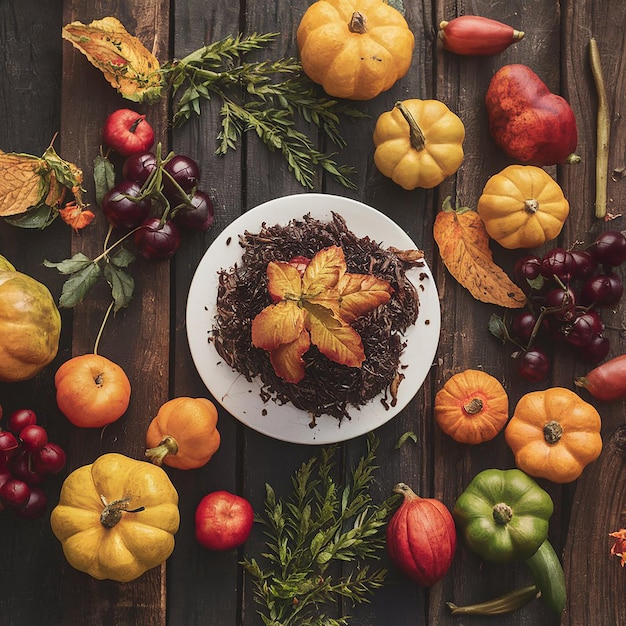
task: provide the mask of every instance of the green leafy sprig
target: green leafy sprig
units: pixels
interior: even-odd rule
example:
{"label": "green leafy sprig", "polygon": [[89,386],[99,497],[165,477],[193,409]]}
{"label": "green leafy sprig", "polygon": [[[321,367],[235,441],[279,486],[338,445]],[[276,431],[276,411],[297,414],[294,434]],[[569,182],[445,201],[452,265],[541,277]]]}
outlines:
{"label": "green leafy sprig", "polygon": [[339,115],[353,118],[366,117],[364,113],[346,103],[328,97],[306,76],[299,61],[293,58],[284,58],[272,61],[244,62],[243,58],[249,52],[265,47],[275,40],[279,33],[253,34],[247,36],[228,37],[198,49],[182,59],[167,64],[161,69],[171,87],[174,104],[173,124],[178,125],[201,113],[201,102],[216,97],[221,101],[220,115],[221,127],[217,137],[216,154],[224,154],[230,149],[235,149],[244,132],[253,131],[270,150],[280,152],[285,159],[289,169],[303,186],[312,188],[318,166],[329,173],[346,188],[356,188],[350,177],[355,172],[354,168],[337,164],[334,153],[324,153],[317,149],[315,140],[296,127],[296,119],[300,118],[312,125],[340,149],[346,145],[339,131]]}
{"label": "green leafy sprig", "polygon": [[262,554],[265,564],[253,557],[245,557],[242,564],[253,580],[256,600],[262,608],[259,612],[266,626],[308,625],[313,626],[336,626],[348,624],[348,617],[331,618],[325,612],[325,606],[332,604],[334,608],[342,598],[354,603],[366,602],[369,594],[383,585],[387,571],[364,561],[378,559],[384,544],[384,529],[398,497],[392,496],[379,505],[373,503],[369,490],[374,480],[378,440],[371,434],[367,442],[367,451],[352,470],[349,482],[343,487],[335,481],[332,474],[337,446],[322,449],[319,455],[302,464],[292,477],[292,492],[286,503],[278,499],[272,487],[266,484],[265,515],[257,515],[256,521],[264,525],[267,551]]}

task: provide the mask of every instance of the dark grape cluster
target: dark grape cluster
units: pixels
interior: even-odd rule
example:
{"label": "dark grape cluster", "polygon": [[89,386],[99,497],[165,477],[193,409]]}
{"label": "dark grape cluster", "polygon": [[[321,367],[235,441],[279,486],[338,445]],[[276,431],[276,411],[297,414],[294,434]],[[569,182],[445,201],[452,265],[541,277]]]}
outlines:
{"label": "dark grape cluster", "polygon": [[610,347],[608,338],[603,334],[605,328],[601,315],[603,309],[615,307],[623,295],[623,281],[614,270],[626,261],[626,235],[617,231],[606,231],[599,235],[591,245],[584,249],[573,249],[555,248],[548,251],[541,257],[531,254],[518,259],[514,270],[516,282],[524,289],[528,296],[528,306],[514,315],[508,327],[508,337],[523,348],[518,355],[518,372],[521,377],[532,382],[539,382],[545,379],[550,369],[550,360],[545,347],[548,342],[559,342],[571,346],[582,360],[595,365],[606,358]]}
{"label": "dark grape cluster", "polygon": [[[46,430],[38,424],[35,412],[30,409],[18,409],[9,414],[6,420],[6,429],[0,429],[0,510],[10,509],[18,516],[25,519],[35,519],[43,516],[47,507],[46,496],[41,486],[46,476],[60,472],[66,464],[66,454],[58,444],[49,441]],[[0,419],[3,411],[0,406]]]}
{"label": "dark grape cluster", "polygon": [[181,244],[181,230],[196,231],[206,231],[212,226],[214,219],[214,206],[208,194],[199,188],[200,172],[198,164],[190,157],[180,154],[170,154],[164,159],[151,151],[131,155],[124,161],[122,169],[122,180],[107,192],[102,201],[102,209],[108,221],[114,228],[134,230],[134,243],[140,254],[149,259],[159,260],[172,258]]}

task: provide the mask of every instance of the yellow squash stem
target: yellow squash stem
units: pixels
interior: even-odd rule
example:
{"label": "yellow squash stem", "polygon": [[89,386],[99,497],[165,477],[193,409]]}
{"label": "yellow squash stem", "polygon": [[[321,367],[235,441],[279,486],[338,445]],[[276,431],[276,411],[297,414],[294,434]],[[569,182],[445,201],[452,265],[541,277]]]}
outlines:
{"label": "yellow squash stem", "polygon": [[595,217],[601,219],[605,219],[607,214],[607,194],[610,124],[608,102],[598,46],[595,38],[591,38],[589,44],[589,52],[592,72],[596,87],[598,99],[596,148],[596,181],[595,204]]}

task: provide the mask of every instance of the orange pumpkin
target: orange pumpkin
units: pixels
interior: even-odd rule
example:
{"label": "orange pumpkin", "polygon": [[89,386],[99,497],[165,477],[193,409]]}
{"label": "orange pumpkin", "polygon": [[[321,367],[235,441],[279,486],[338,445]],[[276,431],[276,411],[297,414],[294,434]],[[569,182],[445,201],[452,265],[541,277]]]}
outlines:
{"label": "orange pumpkin", "polygon": [[414,45],[414,36],[402,14],[396,9],[380,0],[319,0],[311,5],[304,14],[297,30],[297,40],[303,71],[315,82],[321,85],[330,96],[359,100],[368,100],[391,88],[397,80],[403,77],[410,67]]}
{"label": "orange pumpkin", "polygon": [[565,388],[556,387],[545,390],[527,393],[519,400],[512,417],[505,430],[505,440],[513,451],[517,467],[531,476],[545,478],[556,483],[566,483],[576,480],[587,465],[598,457],[602,449],[601,428],[601,419],[596,409],[582,399],[575,393]]}
{"label": "orange pumpkin", "polygon": [[165,464],[172,467],[184,470],[198,468],[206,464],[220,446],[220,435],[217,429],[218,413],[216,407],[210,400],[202,398],[178,397],[165,403],[151,422],[146,434],[147,456],[152,462],[158,465]]}
{"label": "orange pumpkin", "polygon": [[101,427],[116,421],[126,412],[130,401],[131,387],[128,377],[121,367],[107,358],[94,353],[74,357],[61,365],[55,375],[56,397],[58,407],[71,423],[80,427]]}
{"label": "orange pumpkin", "polygon": [[468,369],[452,376],[436,394],[434,406],[435,419],[440,428],[458,443],[477,444],[493,439],[504,427],[508,418],[508,395],[499,381],[491,375],[479,370]]}

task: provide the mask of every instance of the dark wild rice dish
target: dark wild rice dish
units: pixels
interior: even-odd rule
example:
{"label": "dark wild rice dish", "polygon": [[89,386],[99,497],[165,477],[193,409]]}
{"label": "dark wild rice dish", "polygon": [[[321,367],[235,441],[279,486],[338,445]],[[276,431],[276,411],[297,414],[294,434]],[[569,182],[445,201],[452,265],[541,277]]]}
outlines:
{"label": "dark wild rice dish", "polygon": [[[402,251],[393,248],[385,249],[368,237],[359,238],[349,231],[343,218],[334,212],[330,222],[322,222],[307,215],[284,226],[263,224],[259,233],[245,232],[238,240],[244,251],[241,263],[220,272],[217,302],[217,310],[212,339],[218,352],[227,364],[250,380],[258,377],[263,382],[261,396],[264,402],[290,403],[311,415],[313,427],[316,417],[326,413],[338,419],[350,418],[348,411],[350,407],[360,407],[383,392],[382,403],[386,409],[395,402],[397,387],[402,379],[400,356],[404,347],[403,333],[418,320],[419,298],[416,288],[405,276],[409,268],[423,265],[423,254],[418,250]],[[391,301],[356,320],[352,325],[361,336],[366,358],[361,368],[348,367],[331,361],[319,352],[313,344],[303,358],[306,364],[306,377],[298,384],[288,383],[276,375],[267,352],[252,345],[251,326],[253,318],[271,302],[267,288],[267,264],[271,261],[288,261],[295,256],[313,257],[317,251],[332,245],[343,247],[348,272],[374,275],[389,282],[394,290]]]}

